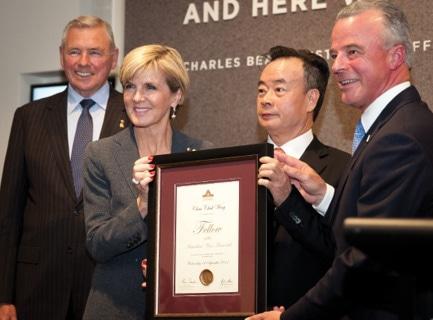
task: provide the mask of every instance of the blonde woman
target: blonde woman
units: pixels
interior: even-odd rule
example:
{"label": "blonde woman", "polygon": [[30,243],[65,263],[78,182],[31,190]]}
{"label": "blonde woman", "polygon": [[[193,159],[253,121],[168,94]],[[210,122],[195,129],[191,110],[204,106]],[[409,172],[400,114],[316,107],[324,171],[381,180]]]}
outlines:
{"label": "blonde woman", "polygon": [[146,45],[132,50],[125,58],[120,71],[120,77],[124,90],[123,96],[126,110],[132,125],[114,136],[89,144],[86,153],[84,180],[84,202],[87,249],[97,263],[85,312],[84,319],[143,319],[145,314],[145,288],[142,288],[143,276],[141,270],[141,261],[146,258],[146,243],[148,232],[146,221],[147,212],[148,184],[153,180],[154,174],[153,155],[180,152],[209,147],[210,143],[191,138],[173,129],[171,125],[171,119],[178,105],[182,103],[189,84],[189,78],[181,57],[175,49],[160,45]]}

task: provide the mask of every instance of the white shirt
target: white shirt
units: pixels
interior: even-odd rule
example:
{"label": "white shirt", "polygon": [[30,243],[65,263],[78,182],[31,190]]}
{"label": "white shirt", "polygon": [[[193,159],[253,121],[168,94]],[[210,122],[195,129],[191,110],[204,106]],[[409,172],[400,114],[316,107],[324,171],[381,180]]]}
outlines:
{"label": "white shirt", "polygon": [[283,149],[285,153],[289,155],[298,159],[300,159],[300,158],[307,148],[313,139],[313,134],[311,129],[299,136],[291,140],[280,146],[279,146],[274,142],[270,136],[268,136],[268,143],[270,143],[277,147]]}
{"label": "white shirt", "polygon": [[[313,139],[313,133],[311,128],[310,130],[280,146],[275,143],[269,135],[267,141],[272,144],[284,150],[285,153],[295,158],[300,159],[303,154],[312,141]],[[318,206],[313,205],[313,207],[317,212],[323,216],[326,214],[326,210],[332,200],[335,190],[333,186],[326,184],[326,193],[324,198]]]}
{"label": "white shirt", "polygon": [[67,109],[67,124],[69,151],[69,156],[71,157],[73,143],[75,135],[77,124],[82,111],[80,103],[82,99],[91,99],[95,101],[95,103],[89,110],[92,118],[93,126],[93,134],[92,139],[93,141],[98,140],[101,132],[106,109],[108,103],[110,87],[107,81],[95,94],[90,97],[86,98],[83,97],[79,94],[68,84]]}
{"label": "white shirt", "polygon": [[397,95],[406,89],[410,87],[411,83],[407,81],[394,86],[386,91],[369,105],[366,109],[361,116],[361,122],[363,126],[365,132],[369,132],[368,131],[384,109]]}

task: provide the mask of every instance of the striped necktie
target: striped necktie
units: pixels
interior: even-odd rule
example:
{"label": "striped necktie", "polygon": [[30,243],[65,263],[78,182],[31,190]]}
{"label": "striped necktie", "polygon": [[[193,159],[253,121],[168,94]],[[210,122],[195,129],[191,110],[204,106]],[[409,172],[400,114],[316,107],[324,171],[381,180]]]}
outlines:
{"label": "striped necktie", "polygon": [[79,103],[82,107],[82,111],[78,121],[74,139],[72,151],[71,156],[71,163],[74,185],[77,198],[78,198],[81,192],[83,183],[82,178],[84,152],[87,145],[92,140],[93,134],[93,122],[89,110],[95,103],[92,99],[84,99]]}

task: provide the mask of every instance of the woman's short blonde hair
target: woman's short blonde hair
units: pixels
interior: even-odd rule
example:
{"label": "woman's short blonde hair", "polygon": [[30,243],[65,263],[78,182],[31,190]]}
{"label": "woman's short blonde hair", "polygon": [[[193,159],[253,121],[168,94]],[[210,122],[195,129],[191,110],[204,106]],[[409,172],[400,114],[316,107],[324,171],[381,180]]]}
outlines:
{"label": "woman's short blonde hair", "polygon": [[180,103],[182,103],[189,86],[189,77],[182,58],[178,51],[175,49],[164,45],[152,44],[138,47],[130,51],[124,58],[120,71],[120,80],[123,86],[133,78],[138,71],[149,69],[160,71],[165,75],[168,86],[173,94],[181,90],[182,96]]}

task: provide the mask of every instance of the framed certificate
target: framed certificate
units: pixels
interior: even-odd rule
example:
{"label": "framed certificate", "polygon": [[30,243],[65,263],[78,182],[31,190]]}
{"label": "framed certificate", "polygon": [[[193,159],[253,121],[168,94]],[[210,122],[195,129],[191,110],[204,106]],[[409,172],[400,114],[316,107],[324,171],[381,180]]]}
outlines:
{"label": "framed certificate", "polygon": [[149,236],[147,291],[147,301],[146,306],[148,318],[211,318],[242,319],[249,315],[267,310],[267,268],[270,227],[268,210],[270,205],[265,188],[257,185],[258,159],[264,155],[273,156],[273,145],[259,144],[155,156],[156,176],[154,183],[150,185],[148,222],[150,227]]}

